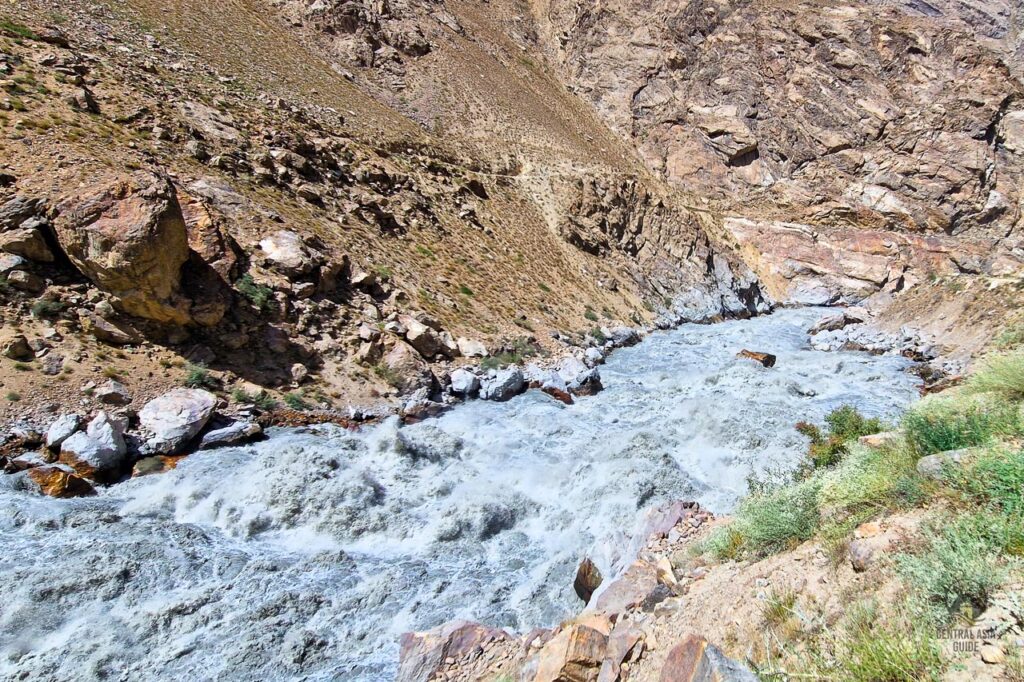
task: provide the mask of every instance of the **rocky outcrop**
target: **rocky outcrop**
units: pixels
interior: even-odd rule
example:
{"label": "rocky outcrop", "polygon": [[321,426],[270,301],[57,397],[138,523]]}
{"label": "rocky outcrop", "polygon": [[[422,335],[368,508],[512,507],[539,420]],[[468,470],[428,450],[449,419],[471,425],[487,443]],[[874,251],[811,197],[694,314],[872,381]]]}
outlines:
{"label": "rocky outcrop", "polygon": [[688,635],[684,640],[671,649],[663,666],[660,678],[660,682],[697,682],[701,681],[726,682],[755,682],[759,678],[741,665],[725,656],[722,651],[700,636]]}
{"label": "rocky outcrop", "polygon": [[169,179],[155,174],[141,172],[132,176],[101,180],[60,204],[54,225],[60,245],[74,265],[102,290],[114,295],[115,305],[128,314],[160,322],[183,324],[190,322],[189,303],[181,293],[181,270],[189,256],[187,232],[174,188]]}
{"label": "rocky outcrop", "polygon": [[510,638],[506,632],[466,621],[453,621],[428,632],[403,634],[400,641],[400,666],[396,681],[401,682],[429,682],[448,659],[452,659],[467,655],[489,642]]}
{"label": "rocky outcrop", "polygon": [[142,428],[150,434],[146,444],[150,452],[162,454],[176,454],[198,435],[212,416],[217,404],[216,396],[204,390],[182,388],[171,391],[147,403],[138,414]]}

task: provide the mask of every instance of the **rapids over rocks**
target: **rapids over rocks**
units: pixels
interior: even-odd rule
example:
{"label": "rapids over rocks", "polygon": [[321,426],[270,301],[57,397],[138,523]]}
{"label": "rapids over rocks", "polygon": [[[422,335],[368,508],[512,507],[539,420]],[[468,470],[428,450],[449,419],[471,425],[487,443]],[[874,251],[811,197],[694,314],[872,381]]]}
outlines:
{"label": "rapids over rocks", "polygon": [[[807,445],[792,427],[799,420],[820,421],[832,408],[851,403],[869,415],[894,416],[917,395],[916,381],[902,357],[810,351],[805,330],[822,311],[790,309],[765,318],[707,326],[687,325],[616,352],[601,370],[606,391],[568,407],[537,391],[505,403],[472,402],[432,421],[400,428],[396,418],[356,434],[332,427],[277,431],[260,444],[194,454],[168,474],[137,479],[103,490],[98,497],[60,501],[13,491],[0,480],[0,678],[36,680],[389,680],[397,668],[399,634],[463,617],[514,630],[553,625],[581,608],[571,583],[579,559],[589,554],[608,577],[630,561],[632,537],[645,509],[675,499],[696,499],[716,513],[728,511],[744,493],[749,473],[794,468]],[[778,355],[774,369],[735,356],[744,347]]]}

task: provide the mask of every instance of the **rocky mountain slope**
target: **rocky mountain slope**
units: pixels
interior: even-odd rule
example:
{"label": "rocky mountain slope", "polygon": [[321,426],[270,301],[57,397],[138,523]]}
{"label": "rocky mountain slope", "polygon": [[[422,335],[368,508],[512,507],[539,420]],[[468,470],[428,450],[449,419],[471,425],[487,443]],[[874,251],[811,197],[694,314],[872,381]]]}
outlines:
{"label": "rocky mountain slope", "polygon": [[[6,415],[45,404],[74,402],[106,373],[122,379],[136,404],[159,388],[182,382],[185,361],[212,369],[209,380],[224,390],[303,389],[308,403],[365,403],[400,388],[438,388],[426,365],[433,362],[443,385],[447,363],[461,354],[551,352],[571,343],[594,344],[595,327],[646,324],[671,307],[690,318],[751,314],[769,309],[750,271],[718,235],[710,215],[687,208],[687,197],[647,172],[626,143],[613,136],[586,104],[568,93],[526,42],[532,21],[516,7],[422,4],[129,2],[125,3],[25,3],[3,20],[4,278],[5,346],[32,343],[31,353],[9,350],[4,379]],[[414,351],[399,315],[419,315],[441,338]]]}

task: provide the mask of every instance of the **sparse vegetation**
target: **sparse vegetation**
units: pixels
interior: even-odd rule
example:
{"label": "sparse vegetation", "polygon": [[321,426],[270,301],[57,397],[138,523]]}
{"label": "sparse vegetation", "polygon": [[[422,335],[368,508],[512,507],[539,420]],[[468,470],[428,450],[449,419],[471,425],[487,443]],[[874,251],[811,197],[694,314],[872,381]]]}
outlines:
{"label": "sparse vegetation", "polygon": [[797,600],[797,594],[792,591],[777,592],[772,591],[768,596],[766,601],[762,609],[762,616],[766,624],[771,627],[775,627],[781,625],[793,616],[793,610]]}
{"label": "sparse vegetation", "polygon": [[22,400],[22,396],[18,393],[13,391],[10,391],[6,393],[5,397],[8,402],[18,402]]}
{"label": "sparse vegetation", "polygon": [[273,290],[269,287],[256,283],[251,275],[247,274],[241,277],[236,284],[237,291],[247,299],[257,308],[261,310],[266,309],[273,296]]}
{"label": "sparse vegetation", "polygon": [[585,310],[584,315],[585,319],[592,322],[596,322],[600,319],[597,314],[592,307],[588,305]]}
{"label": "sparse vegetation", "polygon": [[22,362],[15,362],[13,366],[15,370],[23,372],[28,372],[33,371],[33,367],[29,364]]}
{"label": "sparse vegetation", "polygon": [[381,363],[374,366],[373,371],[376,376],[392,387],[398,387],[400,384],[400,377],[392,368],[387,365]]}
{"label": "sparse vegetation", "polygon": [[607,342],[607,337],[602,330],[598,327],[594,327],[589,331],[589,335],[599,344],[603,344]]}
{"label": "sparse vegetation", "polygon": [[251,393],[237,388],[232,391],[232,400],[239,404],[245,404],[252,405],[263,411],[269,411],[277,408],[277,402],[264,390]]}
{"label": "sparse vegetation", "polygon": [[802,421],[796,425],[797,431],[811,439],[809,455],[814,468],[834,466],[847,451],[848,443],[861,437],[881,432],[885,427],[879,419],[864,417],[856,408],[846,405],[831,412],[825,419],[828,429],[827,435],[817,426]]}
{"label": "sparse vegetation", "polygon": [[38,36],[29,28],[8,18],[2,18],[0,21],[0,31],[12,37],[30,40],[39,40]]}
{"label": "sparse vegetation", "polygon": [[217,382],[211,375],[209,369],[201,363],[190,363],[186,365],[186,375],[184,383],[187,387],[192,388],[203,389],[216,388]]}
{"label": "sparse vegetation", "polygon": [[471,297],[475,296],[474,292],[467,286],[463,285],[460,285],[459,290],[461,294],[466,296]]}

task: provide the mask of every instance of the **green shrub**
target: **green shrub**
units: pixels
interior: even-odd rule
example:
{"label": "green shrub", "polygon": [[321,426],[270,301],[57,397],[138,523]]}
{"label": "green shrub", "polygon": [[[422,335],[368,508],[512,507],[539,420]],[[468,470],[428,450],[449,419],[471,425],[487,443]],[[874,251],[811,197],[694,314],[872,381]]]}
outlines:
{"label": "green shrub", "polygon": [[398,387],[401,382],[398,374],[390,367],[382,363],[374,366],[373,370],[375,374],[389,385],[393,387]]}
{"label": "green shrub", "polygon": [[460,293],[468,297],[472,297],[476,295],[474,293],[468,286],[462,285],[459,288]]}
{"label": "green shrub", "polygon": [[599,344],[603,344],[607,341],[607,337],[599,327],[595,327],[589,331],[589,335],[596,340]]}
{"label": "green shrub", "polygon": [[257,283],[249,273],[240,278],[236,284],[237,291],[252,303],[257,309],[265,310],[272,298],[273,290],[269,287]]}
{"label": "green shrub", "polygon": [[292,392],[284,395],[283,397],[284,401],[288,407],[294,410],[303,411],[310,409],[311,405],[306,400],[301,392]]}
{"label": "green shrub", "polygon": [[201,363],[188,363],[186,367],[186,375],[184,383],[187,387],[199,389],[206,388],[215,388],[217,384],[216,380],[211,376],[207,367]]}
{"label": "green shrub", "polygon": [[29,372],[33,370],[33,367],[29,364],[22,362],[15,362],[13,366],[15,370],[25,372]]}
{"label": "green shrub", "polygon": [[993,356],[987,359],[983,365],[970,379],[967,384],[968,391],[976,393],[992,393],[1001,395],[1012,400],[1019,400],[1024,399],[1024,353],[1017,353]]}
{"label": "green shrub", "polygon": [[885,428],[881,420],[874,418],[866,418],[855,408],[847,404],[830,412],[825,419],[828,429],[827,437],[819,427],[802,421],[796,425],[796,430],[811,440],[808,454],[815,468],[834,467],[848,451],[848,443],[861,437],[881,432]]}
{"label": "green shrub", "polygon": [[542,283],[538,283],[538,286],[542,292],[546,293],[550,293],[552,292],[551,288],[546,285],[545,283],[541,282]]}
{"label": "green shrub", "polygon": [[872,602],[851,605],[843,628],[834,639],[829,663],[819,666],[824,679],[842,680],[846,682],[919,682],[939,679],[943,668],[941,651],[933,635],[922,624],[903,617],[900,622],[890,623],[880,618],[877,608]]}
{"label": "green shrub", "polygon": [[17,402],[21,401],[22,397],[19,393],[12,391],[6,393],[6,399],[10,402]]}
{"label": "green shrub", "polygon": [[592,307],[588,305],[585,310],[584,317],[589,321],[594,322],[598,322],[599,318],[597,314]]}
{"label": "green shrub", "polygon": [[949,485],[964,494],[973,504],[981,504],[998,511],[1009,513],[1024,512],[1024,452],[1016,449],[997,448],[980,454],[967,469],[952,472],[945,480]]}
{"label": "green shrub", "polygon": [[888,509],[911,506],[921,501],[924,495],[923,482],[916,470],[917,456],[900,443],[884,448],[870,448],[858,445],[849,446],[848,452],[837,467],[820,473],[822,485],[819,499],[822,507],[829,510],[828,516],[836,523],[841,523],[847,519],[874,515]]}
{"label": "green shrub", "polygon": [[393,276],[393,270],[387,266],[382,265],[375,268],[375,272],[378,278],[382,281],[386,281],[390,280]]}
{"label": "green shrub", "polygon": [[978,614],[988,605],[990,597],[1003,583],[1007,576],[1007,568],[999,553],[1008,538],[1006,525],[997,517],[985,515],[983,519],[967,515],[929,525],[926,529],[929,540],[928,546],[918,554],[900,556],[898,563],[901,575],[912,590],[928,608],[937,622],[949,622],[957,614],[969,609]]}
{"label": "green shrub", "polygon": [[[719,550],[726,548],[743,555],[762,557],[789,549],[811,538],[818,528],[820,517],[818,499],[820,483],[815,480],[809,480],[779,488],[771,492],[753,495],[742,502],[737,510],[730,532],[737,535],[726,538],[725,542],[719,540],[715,546]],[[718,558],[727,558],[717,554]]]}
{"label": "green shrub", "polygon": [[936,400],[926,401],[906,414],[903,421],[903,427],[908,441],[919,455],[923,456],[945,451],[988,444],[997,436],[1012,435],[1020,431],[1020,422],[1016,406],[990,397],[982,396],[982,400]]}

